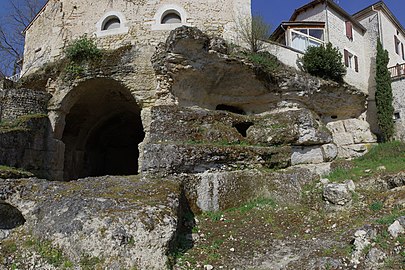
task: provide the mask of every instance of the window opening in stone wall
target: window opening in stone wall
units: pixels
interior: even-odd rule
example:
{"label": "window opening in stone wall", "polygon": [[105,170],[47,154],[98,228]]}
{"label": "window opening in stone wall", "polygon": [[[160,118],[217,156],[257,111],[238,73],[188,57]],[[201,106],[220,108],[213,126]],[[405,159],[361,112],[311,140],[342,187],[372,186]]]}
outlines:
{"label": "window opening in stone wall", "polygon": [[395,49],[396,54],[400,55],[400,46],[401,42],[400,41],[397,37],[397,36],[394,35],[394,39]]}
{"label": "window opening in stone wall", "polygon": [[116,29],[120,28],[121,22],[119,18],[117,17],[110,17],[112,18],[107,18],[103,24],[102,31]]}
{"label": "window opening in stone wall", "polygon": [[355,55],[354,55],[345,49],[344,52],[344,58],[345,66],[349,68],[354,69],[357,73],[359,70],[358,57]]}
{"label": "window opening in stone wall", "polygon": [[178,24],[182,22],[181,16],[180,15],[177,11],[173,10],[172,10],[165,12],[162,17],[161,24]]}

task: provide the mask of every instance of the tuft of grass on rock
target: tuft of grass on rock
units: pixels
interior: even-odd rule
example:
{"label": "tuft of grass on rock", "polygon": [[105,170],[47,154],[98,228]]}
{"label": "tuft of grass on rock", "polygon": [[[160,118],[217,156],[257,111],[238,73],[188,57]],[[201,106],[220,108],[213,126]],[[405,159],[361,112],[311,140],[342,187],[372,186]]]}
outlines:
{"label": "tuft of grass on rock", "polygon": [[[405,167],[405,143],[397,141],[392,141],[394,142],[383,143],[373,147],[368,153],[361,157],[352,160],[350,168],[337,168],[330,173],[327,178],[334,182],[350,179],[354,181],[358,180],[363,177],[369,176],[383,172],[392,173],[402,172]],[[378,168],[384,168],[383,170],[378,170]]]}
{"label": "tuft of grass on rock", "polygon": [[26,178],[35,176],[32,173],[19,169],[12,167],[1,165],[0,166],[0,178],[7,179],[11,179]]}

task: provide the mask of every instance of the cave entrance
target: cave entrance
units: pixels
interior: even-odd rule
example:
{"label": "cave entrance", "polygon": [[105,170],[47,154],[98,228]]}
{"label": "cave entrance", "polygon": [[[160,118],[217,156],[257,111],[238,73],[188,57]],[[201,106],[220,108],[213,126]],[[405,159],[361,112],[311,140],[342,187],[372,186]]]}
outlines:
{"label": "cave entrance", "polygon": [[132,175],[138,173],[138,161],[139,157],[138,144],[145,138],[140,113],[141,111],[135,100],[129,91],[119,83],[110,79],[93,79],[81,84],[74,89],[74,100],[70,101],[71,107],[65,119],[65,126],[62,139],[65,145],[64,162],[64,180],[71,180],[91,176],[114,175]]}

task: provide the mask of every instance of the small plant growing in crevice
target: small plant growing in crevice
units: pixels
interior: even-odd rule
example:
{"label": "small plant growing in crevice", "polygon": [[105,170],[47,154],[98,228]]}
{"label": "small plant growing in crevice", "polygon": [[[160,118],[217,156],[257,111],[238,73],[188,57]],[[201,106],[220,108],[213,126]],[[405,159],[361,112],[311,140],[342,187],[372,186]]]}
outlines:
{"label": "small plant growing in crevice", "polygon": [[253,63],[256,64],[261,67],[267,72],[275,72],[280,65],[280,63],[277,58],[277,57],[268,52],[264,51],[260,52],[243,52],[241,56],[247,59]]}
{"label": "small plant growing in crevice", "polygon": [[70,43],[65,50],[66,57],[68,61],[68,64],[65,71],[69,74],[78,76],[83,73],[85,64],[92,61],[95,61],[101,58],[102,54],[101,50],[97,46],[94,39],[88,37],[84,35]]}

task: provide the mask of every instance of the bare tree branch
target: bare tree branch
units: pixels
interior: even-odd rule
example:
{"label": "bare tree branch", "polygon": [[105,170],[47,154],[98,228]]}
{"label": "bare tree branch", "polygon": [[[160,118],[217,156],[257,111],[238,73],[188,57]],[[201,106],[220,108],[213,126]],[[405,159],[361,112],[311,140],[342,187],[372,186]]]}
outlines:
{"label": "bare tree branch", "polygon": [[10,0],[9,6],[10,14],[0,19],[0,73],[4,75],[13,75],[21,70],[21,60],[23,56],[24,44],[24,36],[22,32],[26,28],[46,1],[44,0]]}
{"label": "bare tree branch", "polygon": [[237,27],[236,31],[238,35],[242,42],[246,44],[252,52],[257,52],[263,49],[263,45],[262,40],[267,40],[269,37],[270,27],[269,23],[268,25],[261,16],[256,15],[251,18],[239,18],[236,23]]}

